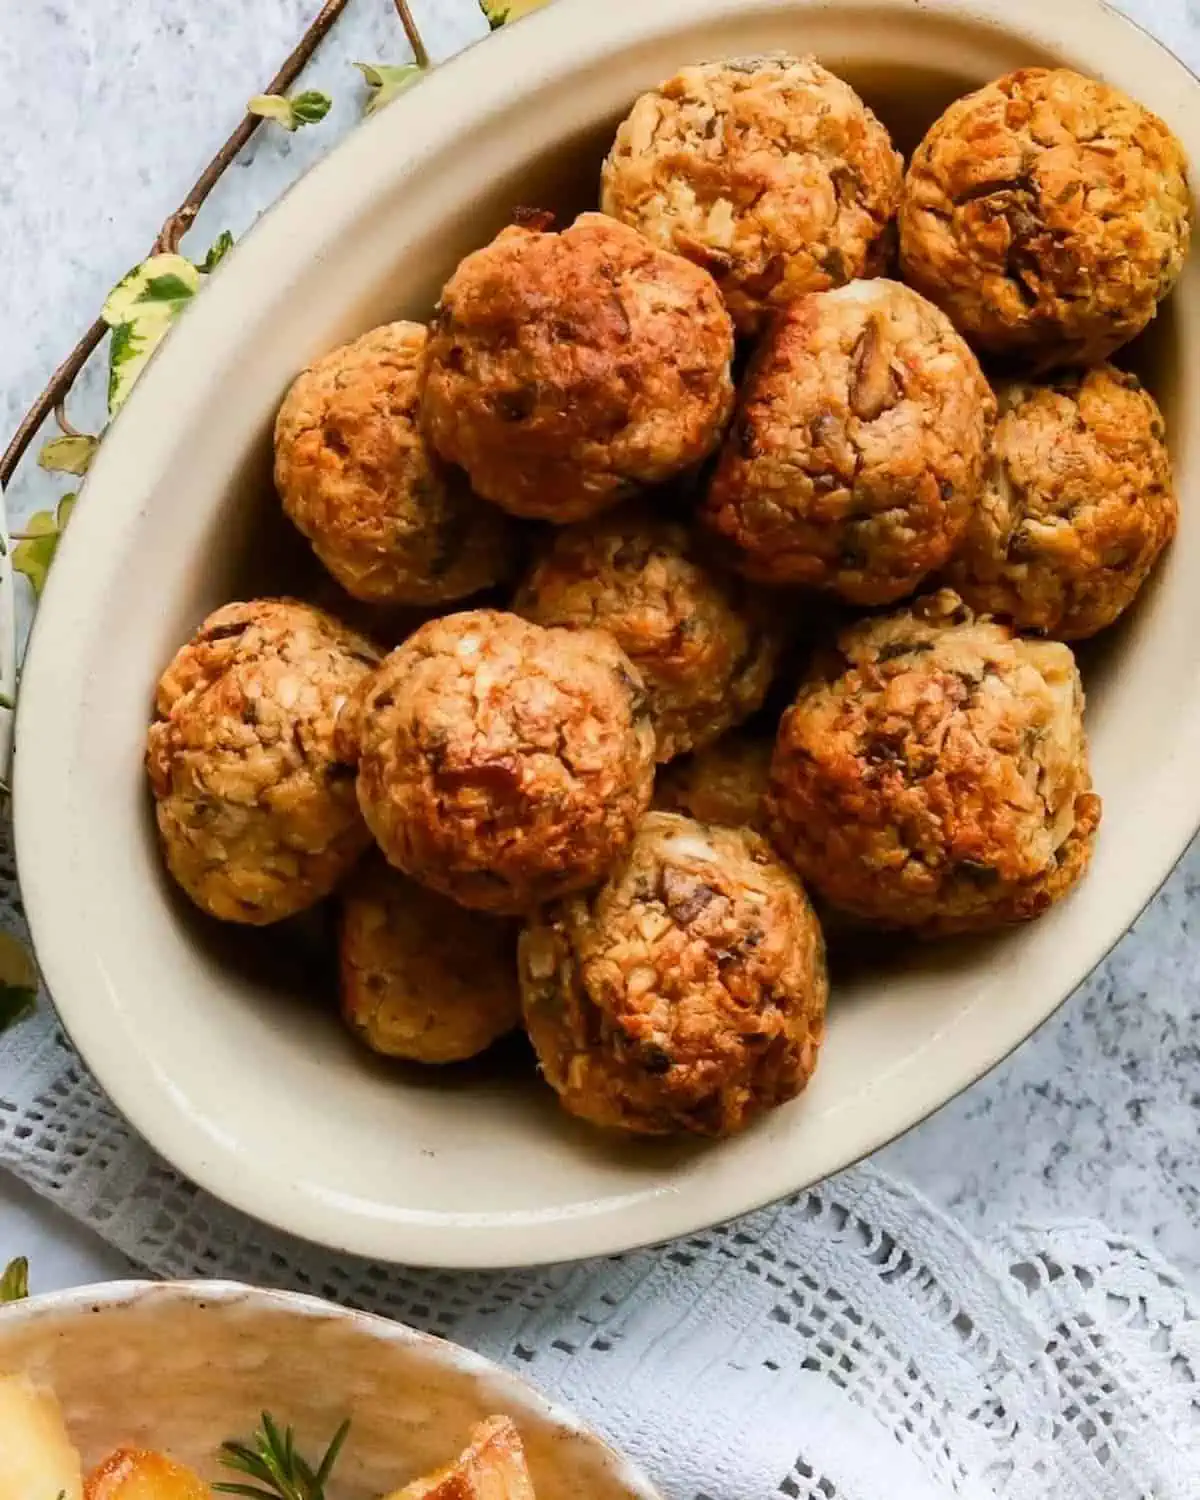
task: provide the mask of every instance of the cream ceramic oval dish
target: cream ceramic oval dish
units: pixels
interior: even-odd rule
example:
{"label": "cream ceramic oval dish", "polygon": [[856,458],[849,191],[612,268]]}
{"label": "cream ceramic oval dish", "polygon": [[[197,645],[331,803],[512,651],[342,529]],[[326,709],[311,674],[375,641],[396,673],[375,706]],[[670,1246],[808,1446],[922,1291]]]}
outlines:
{"label": "cream ceramic oval dish", "polygon": [[1137,608],[1086,662],[1095,777],[1106,811],[1093,871],[1075,895],[1038,924],[992,941],[931,949],[884,973],[865,973],[835,994],[824,1058],[808,1093],[736,1140],[705,1147],[609,1141],[573,1123],[531,1079],[470,1070],[443,1080],[395,1071],[358,1052],[333,1015],[302,994],[303,951],[290,973],[263,966],[253,938],[204,927],[167,888],[141,762],[155,678],[178,644],[217,603],[284,583],[261,560],[291,556],[271,489],[270,425],[284,390],[305,362],[373,325],[397,317],[425,317],[456,260],[488,239],[519,203],[574,209],[595,201],[598,167],[617,121],[638,92],[690,61],[778,49],[812,53],[861,89],[907,149],[952,97],[1023,64],[1063,63],[1116,84],[1160,112],[1200,164],[1200,86],[1159,44],[1092,0],[607,0],[561,0],[450,63],[362,128],[294,189],[246,238],[156,358],[99,454],[42,604],[21,694],[16,802],[20,874],[38,951],[67,1029],[104,1088],[151,1144],[187,1175],[233,1205],[306,1238],[380,1259],[455,1267],[539,1263],[616,1251],[692,1231],[800,1189],[885,1143],[979,1077],[1047,1018],[1131,923],[1200,824],[1200,275],[1200,254],[1136,355],[1168,417],[1184,515],[1179,539]]}
{"label": "cream ceramic oval dish", "polygon": [[192,1467],[206,1480],[235,1479],[215,1462],[223,1441],[249,1439],[264,1405],[278,1422],[294,1426],[300,1451],[314,1460],[347,1417],[352,1425],[330,1488],[330,1500],[375,1500],[451,1462],[466,1445],[469,1428],[491,1415],[511,1416],[520,1434],[536,1491],[555,1500],[658,1500],[653,1488],[610,1448],[515,1377],[464,1349],[377,1317],[343,1309],[312,1298],[217,1282],[156,1284],[130,1282],[83,1288],[6,1307],[0,1315],[0,1375],[21,1374],[54,1391],[86,1470],[120,1447],[157,1449]]}

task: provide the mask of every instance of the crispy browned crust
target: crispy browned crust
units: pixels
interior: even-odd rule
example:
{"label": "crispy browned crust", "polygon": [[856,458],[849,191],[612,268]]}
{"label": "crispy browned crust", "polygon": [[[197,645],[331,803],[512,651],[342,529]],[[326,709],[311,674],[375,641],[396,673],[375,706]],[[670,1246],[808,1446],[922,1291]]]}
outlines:
{"label": "crispy browned crust", "polygon": [[342,587],[355,598],[377,604],[428,605],[459,600],[497,583],[511,574],[516,546],[510,521],[472,495],[461,475],[440,465],[424,443],[419,426],[419,369],[428,335],[421,324],[398,322],[375,329],[317,360],[296,379],[281,407],[275,426],[275,482],[286,512]]}
{"label": "crispy browned crust", "polygon": [[341,761],[334,737],[341,711],[380,656],[373,644],[323,612],[289,599],[230,604],[211,615],[165,670],[156,694],[156,718],[149,728],[146,759],[166,861],[173,876],[199,907],[224,920],[257,925],[277,921],[319,902],[335,888],[371,841],[356,804],[353,767]]}
{"label": "crispy browned crust", "polygon": [[361,865],[342,895],[340,931],[341,1007],[346,1022],[367,1046],[381,1054],[428,1064],[454,1063],[479,1055],[520,1022],[520,1005],[516,971],[516,924],[511,920],[468,910],[407,878],[380,859],[370,858]]}
{"label": "crispy browned crust", "polygon": [[996,404],[974,356],[940,310],[901,284],[877,278],[803,298],[779,314],[743,385],[738,411],[701,514],[706,525],[733,548],[733,560],[748,576],[767,581],[825,588],[856,604],[887,604],[913,591],[928,573],[944,565],[960,539],[980,485]]}
{"label": "crispy browned crust", "polygon": [[494,1416],[472,1428],[468,1447],[455,1462],[395,1493],[389,1500],[534,1500],[534,1491],[519,1434],[510,1418]]}
{"label": "crispy browned crust", "polygon": [[691,755],[678,759],[660,773],[655,785],[654,806],[660,810],[681,813],[702,823],[751,828],[759,832],[766,832],[765,801],[774,742],[765,736],[733,732]]}
{"label": "crispy browned crust", "polygon": [[601,632],[550,630],[498,611],[472,611],[428,623],[391,654],[364,688],[355,727],[360,754],[358,790],[363,815],[391,864],[469,908],[512,914],[596,882],[624,851],[652,794],[654,733],[637,673],[609,635]]}
{"label": "crispy browned crust", "polygon": [[1021,354],[1036,366],[1094,363],[1132,338],[1148,323],[1180,273],[1190,242],[1190,206],[1183,149],[1162,121],[1120,91],[1067,70],[1032,68],[1013,73],[954,103],[932,127],[911,160],[900,215],[901,255],[904,278],[944,308],[973,343],[989,352]]}
{"label": "crispy browned crust", "polygon": [[884,128],[851,88],[812,59],[777,54],[690,66],[639,99],[618,132],[602,173],[601,206],[664,248],[688,257],[714,275],[741,334],[757,334],[770,311],[808,292],[824,290],[865,274],[899,202],[903,165]]}
{"label": "crispy browned crust", "polygon": [[892,615],[866,621],[843,632],[825,674],[806,683],[782,723],[772,767],[768,812],[776,845],[829,902],[867,920],[933,935],[984,930],[1036,917],[1069,891],[1087,866],[1101,805],[1091,790],[1078,670],[1068,646],[1021,639],[1000,623],[977,618],[947,589]]}
{"label": "crispy browned crust", "polygon": [[1010,619],[1017,627],[1068,640],[1087,638],[1113,623],[1134,599],[1177,527],[1178,511],[1161,413],[1136,378],[1109,365],[1042,385],[1014,384],[1001,389],[1002,414],[996,432],[991,472],[979,505],[972,512],[964,542],[947,572],[948,581],[974,609]]}
{"label": "crispy browned crust", "polygon": [[559,531],[520,589],[513,608],[541,625],[606,629],[633,662],[642,678],[656,731],[658,760],[665,761],[714,739],[762,706],[785,643],[778,610],[755,598],[745,583],[719,569],[702,553],[690,528],[638,507]]}
{"label": "crispy browned crust", "polygon": [[444,289],[425,358],[424,428],[437,452],[466,471],[478,493],[514,514],[565,523],[594,515],[646,486],[662,482],[700,462],[716,447],[732,406],[733,329],[711,276],[677,256],[666,254],[626,227],[601,215],[585,214],[561,234],[513,226],[463,261]]}
{"label": "crispy browned crust", "polygon": [[519,946],[525,1022],[545,1076],[569,1111],[600,1126],[646,1135],[690,1132],[707,1136],[728,1136],[802,1091],[815,1067],[824,1027],[827,983],[822,935],[802,887],[759,836],[748,830],[708,826],[667,813],[653,812],[645,817],[629,855],[601,888],[542,910],[531,919]]}

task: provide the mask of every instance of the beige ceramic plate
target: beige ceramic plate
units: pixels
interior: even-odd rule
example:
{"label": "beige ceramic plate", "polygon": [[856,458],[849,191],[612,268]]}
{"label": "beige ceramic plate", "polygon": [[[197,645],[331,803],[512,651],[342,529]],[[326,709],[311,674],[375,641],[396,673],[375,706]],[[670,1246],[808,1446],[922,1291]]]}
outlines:
{"label": "beige ceramic plate", "polygon": [[514,205],[589,202],[613,124],[638,91],[690,60],[776,48],[811,51],[859,85],[906,145],[952,96],[1019,65],[1059,60],[1116,82],[1163,113],[1200,163],[1200,86],[1157,43],[1090,0],[561,0],[446,66],[359,131],[287,196],[241,244],[157,357],[99,454],[41,608],[23,688],[18,736],[17,825],[21,877],[38,951],[67,1028],[103,1086],[146,1138],[185,1173],[230,1203],[306,1237],[378,1258],[448,1266],[542,1262],[608,1252],[690,1231],[798,1189],[888,1141],[981,1075],[1049,1015],[1132,921],[1200,822],[1200,255],[1139,356],[1169,416],[1183,501],[1182,536],[1138,609],[1088,666],[1091,731],[1106,817],[1093,873],[1079,893],[1040,924],[990,944],[931,949],[905,969],[863,976],[836,996],[825,1057],[808,1094],[742,1138],[712,1149],[614,1143],[573,1125],[529,1078],[404,1076],[372,1062],[344,1037],[334,1016],[299,993],[295,974],[262,964],[259,941],[201,925],[165,885],[154,843],[140,753],[156,673],[207,610],[245,589],[267,590],[288,547],[271,501],[269,432],[275,407],[293,375],[311,356],[395,315],[424,316],[457,257],[490,237]]}
{"label": "beige ceramic plate", "polygon": [[214,1460],[224,1439],[249,1437],[264,1405],[282,1422],[293,1424],[305,1455],[315,1458],[347,1416],[353,1424],[331,1488],[331,1500],[373,1500],[457,1457],[471,1425],[492,1413],[511,1415],[521,1433],[538,1494],[553,1500],[657,1500],[652,1487],[605,1445],[519,1380],[467,1351],[384,1320],[304,1297],[210,1282],[186,1284],[119,1283],[40,1298],[0,1312],[0,1373],[25,1373],[55,1389],[86,1466],[94,1465],[119,1445],[165,1449],[210,1480],[222,1477]]}

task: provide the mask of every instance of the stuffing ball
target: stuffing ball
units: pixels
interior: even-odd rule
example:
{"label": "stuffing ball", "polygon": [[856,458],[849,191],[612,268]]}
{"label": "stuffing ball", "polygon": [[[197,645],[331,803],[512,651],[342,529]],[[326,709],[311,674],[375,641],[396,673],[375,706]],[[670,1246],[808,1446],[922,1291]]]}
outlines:
{"label": "stuffing ball", "polygon": [[746,376],[738,412],[701,514],[708,528],[734,547],[734,562],[748,576],[764,581],[825,588],[858,605],[888,604],[914,591],[926,575],[944,565],[961,538],[981,484],[996,404],[974,356],[939,309],[897,282],[873,279],[802,299],[781,313]]}
{"label": "stuffing ball", "polygon": [[519,1024],[520,1004],[516,968],[517,925],[509,919],[471,912],[407,879],[380,860],[370,859],[359,869],[342,899],[340,935],[341,1005],[348,1026],[375,1052],[420,1063],[446,1064],[474,1058]]}
{"label": "stuffing ball", "polygon": [[261,926],[294,915],[327,897],[371,843],[355,799],[354,768],[341,759],[334,738],[340,715],[380,657],[372,644],[322,611],[285,599],[230,604],[211,615],[163,673],[156,694],[156,718],[149,728],[146,763],[155,799],[158,827],[169,871],[202,910],[227,921]]}
{"label": "stuffing ball", "polygon": [[983,351],[1021,356],[1036,367],[1097,362],[1145,328],[1179,276],[1190,242],[1190,206],[1183,149],[1162,121],[1122,92],[1068,70],[1032,68],[1013,73],[954,103],[932,127],[911,160],[899,218],[903,277],[946,310],[960,330]]}
{"label": "stuffing ball", "polygon": [[1135,597],[1176,528],[1178,514],[1162,417],[1155,403],[1133,375],[1105,366],[1046,385],[1013,384],[1001,390],[1002,415],[997,427],[991,477],[967,527],[966,538],[946,577],[971,608],[1007,618],[1017,627],[1070,641],[1091,636],[1114,622]]}
{"label": "stuffing ball", "polygon": [[473,496],[461,475],[444,469],[429,452],[419,430],[419,368],[428,335],[421,325],[400,321],[372,331],[316,361],[293,384],[278,414],[275,431],[275,482],[286,512],[338,583],[356,599],[378,604],[429,605],[461,599],[496,583],[509,574],[515,557],[512,523]]}
{"label": "stuffing ball", "polygon": [[365,819],[391,864],[466,907],[509,915],[597,882],[625,851],[651,798],[655,736],[638,674],[610,636],[601,632],[546,629],[498,611],[472,611],[429,622],[389,656],[367,684],[346,736],[359,754],[358,796]]}
{"label": "stuffing ball", "polygon": [[657,778],[653,805],[659,809],[684,814],[702,823],[751,828],[766,833],[765,804],[773,746],[771,738],[735,731],[696,753],[675,761]]}
{"label": "stuffing ball", "polygon": [[[656,782],[653,805],[656,809],[682,814],[702,822],[736,828],[748,828],[769,838],[770,832],[766,803],[774,741],[762,735],[735,732],[697,753],[675,761],[661,773]],[[814,892],[809,893],[832,960],[852,947],[856,958],[861,953],[863,926],[844,912],[831,907]]]}
{"label": "stuffing ball", "polygon": [[515,609],[540,625],[607,629],[631,660],[642,678],[657,739],[657,756],[660,762],[710,742],[754,712],[764,701],[784,644],[777,611],[752,598],[746,584],[715,569],[699,552],[690,528],[639,509],[560,531],[517,595]]}
{"label": "stuffing ball", "polygon": [[520,940],[520,973],[526,1024],[545,1076],[568,1111],[598,1125],[649,1136],[683,1132],[715,1137],[736,1134],[758,1116],[800,1094],[814,1070],[823,1034],[828,985],[821,932],[801,885],[777,860],[764,840],[748,830],[714,827],[656,811],[645,817],[629,855],[597,891],[567,899],[535,915]]}
{"label": "stuffing ball", "polygon": [[561,523],[592,517],[642,488],[668,480],[703,460],[717,445],[732,407],[733,329],[709,274],[657,249],[635,232],[599,214],[585,214],[560,235],[515,225],[463,261],[443,291],[426,358],[424,430],[442,457],[463,468],[478,493],[513,514]]}
{"label": "stuffing ball", "polygon": [[867,920],[928,935],[980,931],[1037,917],[1066,894],[1086,870],[1101,805],[1091,791],[1080,679],[1071,650],[1062,643],[1019,639],[1005,625],[974,616],[950,590],[944,590],[894,614],[861,622],[842,633],[826,676],[807,682],[782,722],[772,767],[768,811],[776,844],[825,900]]}
{"label": "stuffing ball", "polygon": [[828,289],[865,274],[900,200],[903,165],[883,126],[849,86],[810,58],[770,55],[690,66],[639,100],[621,126],[602,172],[601,207],[657,243],[701,265],[715,277],[740,333],[757,334],[770,311],[806,293]]}

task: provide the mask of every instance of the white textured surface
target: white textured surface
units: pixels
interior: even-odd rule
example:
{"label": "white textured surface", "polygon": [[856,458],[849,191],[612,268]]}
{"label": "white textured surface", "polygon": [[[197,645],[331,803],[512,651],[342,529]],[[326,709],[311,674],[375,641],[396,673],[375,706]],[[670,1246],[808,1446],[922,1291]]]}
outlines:
{"label": "white textured surface", "polygon": [[[745,1223],[682,1240],[667,1252],[506,1276],[392,1272],[344,1263],[328,1274],[336,1292],[412,1325],[444,1335],[530,1381],[633,1460],[673,1500],[1089,1500],[1194,1500],[1200,1486],[1200,1319],[1177,1274],[1152,1255],[1094,1225],[1009,1235],[982,1246],[907,1189],[866,1166]],[[350,1413],[353,1425],[333,1486],[341,1500],[375,1495],[442,1460],[474,1417],[507,1410],[521,1426],[540,1494],[600,1500],[626,1494],[592,1444],[548,1429],[538,1404],[464,1352],[436,1351],[403,1328],[208,1282],[200,1287],[117,1288],[10,1310],[0,1321],[0,1368],[29,1369],[59,1390],[73,1435],[91,1463],[117,1441],[160,1446],[209,1472],[216,1446],[263,1400],[309,1444]],[[294,1246],[291,1267],[317,1267],[320,1257]],[[98,1388],[95,1369],[121,1374]]]}
{"label": "white textured surface", "polygon": [[[238,114],[293,43],[318,0],[135,0],[0,0],[0,96],[5,102],[5,148],[0,163],[0,288],[0,429],[5,435],[91,317],[111,284],[141,253]],[[1200,1214],[1200,940],[1192,933],[1200,858],[1195,850],[1135,931],[1083,991],[1008,1064],[885,1154],[885,1162],[978,1227],[1082,1213],[1151,1239],[1193,1274],[1200,1274],[1200,1246],[1193,1228]],[[335,94],[334,112],[324,124],[292,137],[266,132],[222,183],[189,244],[199,250],[223,227],[241,232],[257,212],[357,119],[362,90],[352,59],[404,61],[406,50],[390,0],[355,0],[304,80]],[[1171,42],[1193,67],[1200,62],[1200,27],[1183,0],[1124,0],[1121,6]],[[485,30],[472,0],[419,0],[416,9],[436,55]],[[61,487],[27,464],[9,500],[14,516],[48,505]],[[100,420],[100,383],[94,372],[71,410],[81,427]],[[18,1224],[28,1233],[24,1205],[0,1195],[0,1255]]]}
{"label": "white textured surface", "polygon": [[8,1174],[0,1173],[0,1265],[20,1254],[30,1259],[32,1289],[39,1293],[129,1276],[129,1262],[118,1252],[103,1244],[91,1231],[73,1221],[63,1211],[35,1195],[33,1191]]}

